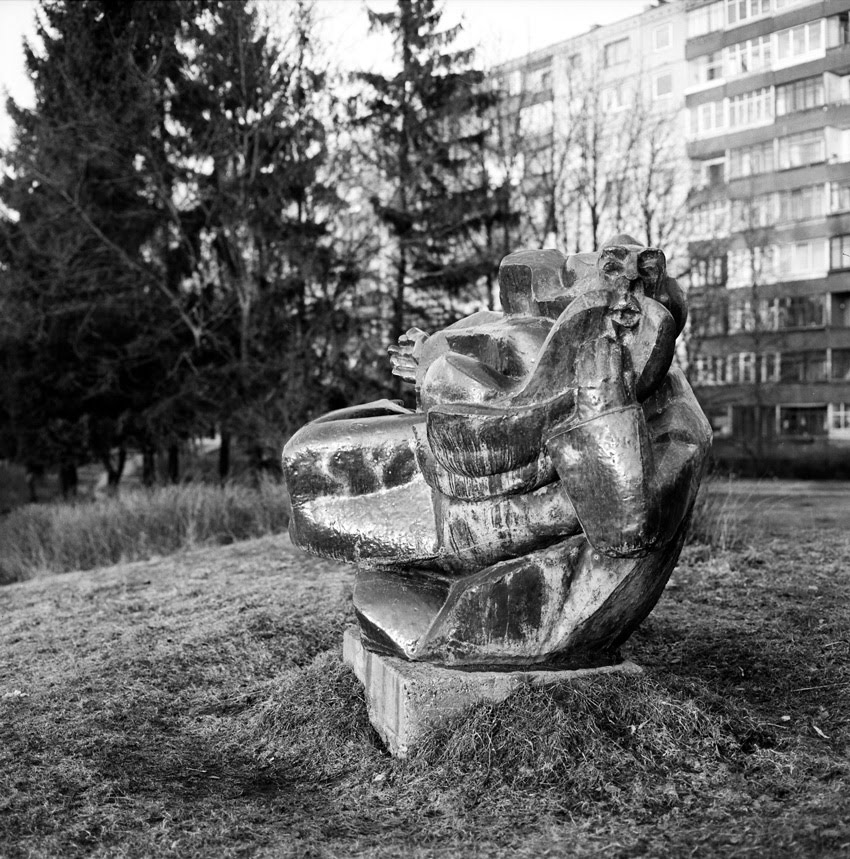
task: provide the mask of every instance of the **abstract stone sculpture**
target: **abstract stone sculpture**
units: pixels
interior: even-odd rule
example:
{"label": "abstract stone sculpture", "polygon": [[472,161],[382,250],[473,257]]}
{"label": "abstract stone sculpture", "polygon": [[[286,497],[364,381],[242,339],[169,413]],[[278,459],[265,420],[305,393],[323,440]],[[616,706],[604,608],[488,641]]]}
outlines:
{"label": "abstract stone sculpture", "polygon": [[503,313],[481,311],[431,336],[413,328],[390,350],[394,373],[416,384],[417,411],[387,400],[331,413],[301,428],[283,449],[284,470],[292,501],[291,537],[304,550],[357,564],[354,603],[364,645],[376,653],[464,669],[577,668],[617,663],[619,647],[654,607],[679,556],[711,440],[711,429],[681,371],[671,367],[676,339],[686,319],[685,299],[675,280],[667,276],[664,253],[619,235],[598,252],[565,256],[554,250],[517,252],[502,260],[499,277]]}

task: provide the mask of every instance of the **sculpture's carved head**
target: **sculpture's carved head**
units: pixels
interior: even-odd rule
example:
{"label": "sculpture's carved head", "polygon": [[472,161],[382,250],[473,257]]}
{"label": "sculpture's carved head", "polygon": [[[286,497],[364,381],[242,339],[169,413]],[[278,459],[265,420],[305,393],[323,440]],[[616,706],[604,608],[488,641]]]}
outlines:
{"label": "sculpture's carved head", "polygon": [[642,246],[629,236],[615,236],[617,237],[604,245],[600,252],[596,268],[602,282],[616,289],[624,289],[656,299],[666,281],[666,257],[661,249]]}
{"label": "sculpture's carved head", "polygon": [[622,324],[628,324],[628,308],[632,306],[634,296],[644,296],[656,300],[670,312],[676,325],[677,334],[683,330],[687,315],[687,307],[684,295],[676,280],[668,276],[666,256],[661,249],[645,246],[629,235],[620,234],[605,243],[599,253],[596,266],[596,280],[619,294],[619,304],[626,310]]}
{"label": "sculpture's carved head", "polygon": [[667,274],[666,258],[662,250],[645,246],[629,235],[620,234],[604,244],[601,251],[565,256],[554,249],[518,251],[505,257],[500,267],[499,278],[502,306],[508,315],[544,316],[554,320],[577,298],[584,293],[608,287],[622,292],[624,304],[629,296],[646,296],[659,302],[672,314],[678,334],[683,328],[688,314],[684,295],[676,280]]}

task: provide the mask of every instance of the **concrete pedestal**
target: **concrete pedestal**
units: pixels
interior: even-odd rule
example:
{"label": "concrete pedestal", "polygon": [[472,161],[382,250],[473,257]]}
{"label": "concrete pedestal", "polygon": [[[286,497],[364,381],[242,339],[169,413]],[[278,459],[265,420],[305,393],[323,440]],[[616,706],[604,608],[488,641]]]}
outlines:
{"label": "concrete pedestal", "polygon": [[449,669],[425,663],[414,663],[398,658],[378,655],[367,650],[361,643],[359,630],[351,626],[344,633],[343,658],[363,684],[370,720],[393,756],[404,758],[423,735],[450,717],[481,701],[502,701],[524,684],[543,685],[568,682],[573,679],[603,673],[641,673],[642,669],[633,662],[625,661],[616,665],[585,669],[556,671],[474,672]]}

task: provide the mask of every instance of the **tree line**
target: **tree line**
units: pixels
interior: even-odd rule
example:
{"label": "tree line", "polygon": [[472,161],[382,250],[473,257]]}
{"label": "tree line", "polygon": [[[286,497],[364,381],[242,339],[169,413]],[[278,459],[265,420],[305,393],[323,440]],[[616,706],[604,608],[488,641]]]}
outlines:
{"label": "tree line", "polygon": [[[393,41],[395,59],[389,71],[343,75],[324,60],[311,1],[288,3],[286,27],[271,26],[262,7],[244,0],[145,0],[116,4],[100,0],[41,0],[35,42],[24,49],[35,98],[32,109],[8,102],[15,129],[0,187],[0,458],[16,459],[33,471],[55,466],[71,488],[78,464],[98,460],[117,488],[128,449],[142,453],[144,482],[179,478],[179,451],[187,439],[220,433],[219,476],[228,477],[234,446],[254,471],[275,466],[282,441],[306,420],[330,409],[381,396],[406,396],[389,374],[385,346],[414,324],[431,329],[496,301],[496,276],[501,255],[526,244],[569,243],[567,213],[580,194],[592,217],[591,245],[604,240],[599,230],[624,216],[622,193],[641,176],[648,232],[664,233],[656,213],[670,202],[658,123],[637,107],[618,125],[623,154],[649,153],[656,161],[591,163],[604,155],[603,114],[587,99],[570,124],[572,137],[545,149],[549,167],[523,145],[529,137],[518,106],[476,64],[474,52],[456,48],[459,27],[445,27],[437,0],[399,0],[393,11],[369,14],[371,27]],[[164,456],[167,475],[155,474]]]}

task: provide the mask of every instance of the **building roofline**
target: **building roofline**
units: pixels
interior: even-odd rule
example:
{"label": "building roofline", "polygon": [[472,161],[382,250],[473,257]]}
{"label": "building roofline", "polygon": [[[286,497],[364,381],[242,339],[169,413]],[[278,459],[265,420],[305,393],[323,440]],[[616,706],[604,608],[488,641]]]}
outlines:
{"label": "building roofline", "polygon": [[[641,19],[648,15],[662,12],[669,14],[675,13],[685,0],[654,0],[645,7],[642,11],[610,23],[602,25],[592,25],[588,30],[497,64],[492,68],[496,72],[507,72],[524,68],[546,58],[559,53],[565,53],[564,49],[575,44],[579,44],[602,31],[621,26],[636,19]],[[665,17],[659,13],[658,17]]]}

